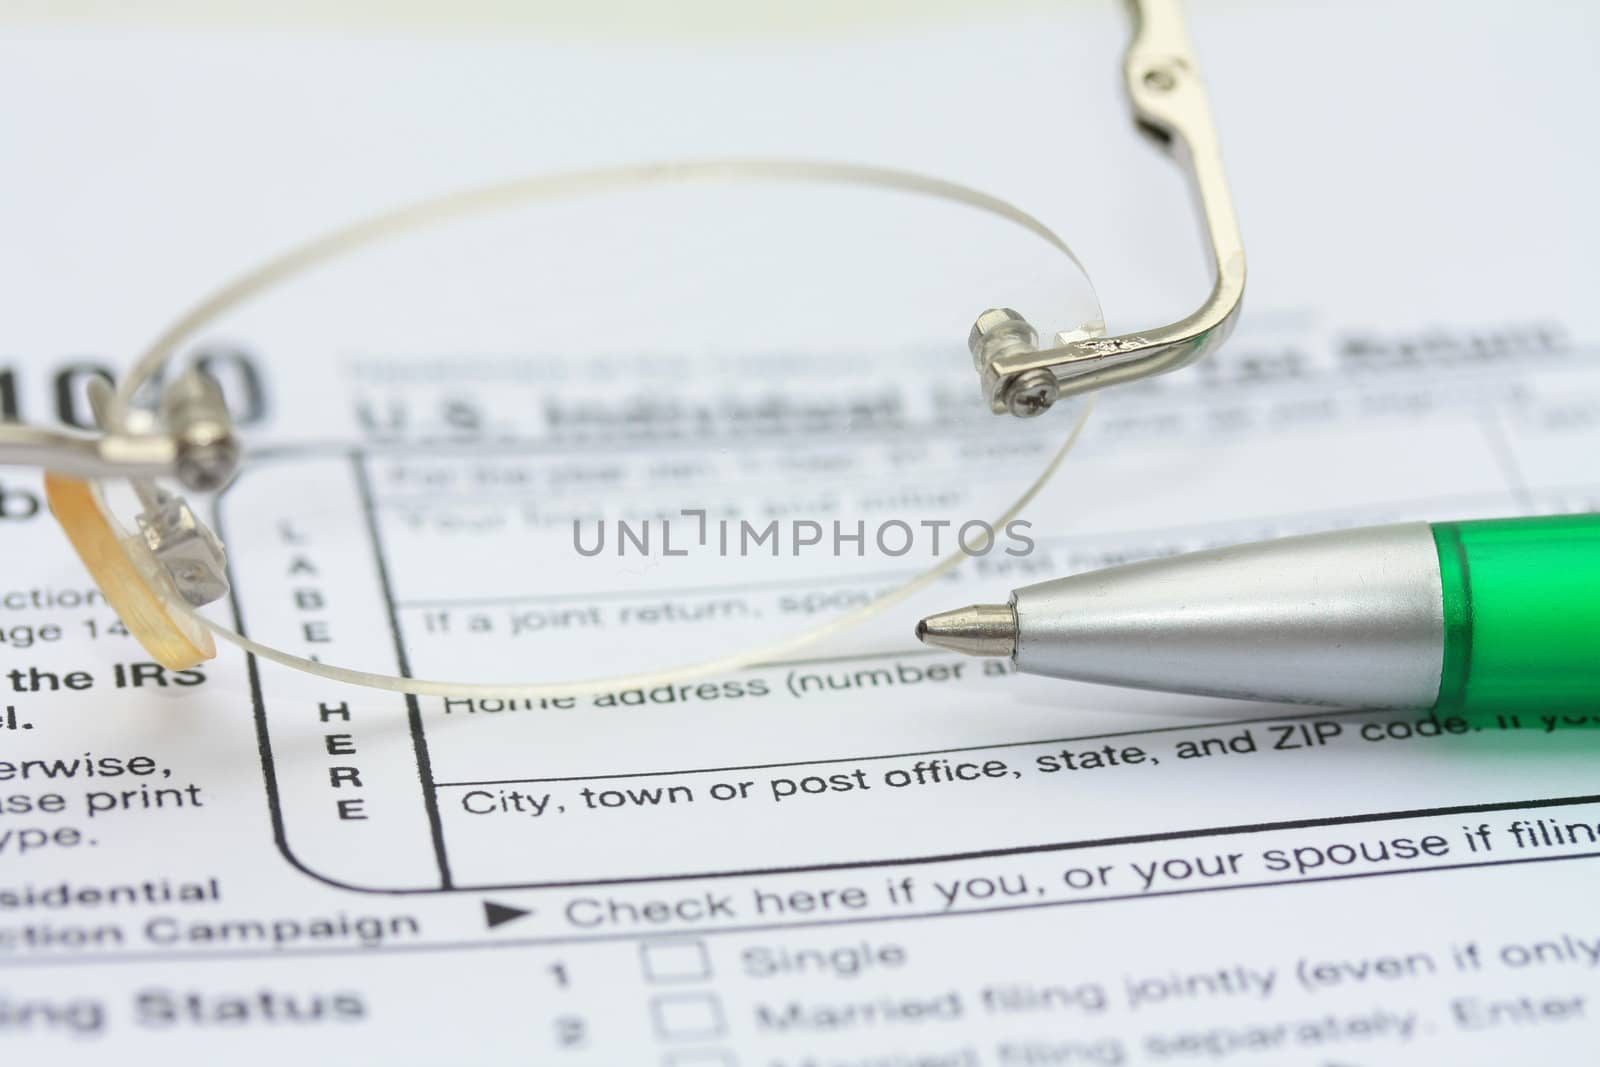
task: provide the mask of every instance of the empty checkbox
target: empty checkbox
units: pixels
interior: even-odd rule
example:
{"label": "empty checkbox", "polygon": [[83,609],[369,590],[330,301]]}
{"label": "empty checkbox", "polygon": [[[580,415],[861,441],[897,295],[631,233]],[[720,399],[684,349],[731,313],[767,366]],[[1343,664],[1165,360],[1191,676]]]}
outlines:
{"label": "empty checkbox", "polygon": [[726,1030],[721,1004],[715,994],[703,992],[661,995],[652,998],[651,1009],[657,1036],[664,1039],[681,1040],[702,1040],[723,1036]]}
{"label": "empty checkbox", "polygon": [[641,947],[641,957],[645,979],[654,982],[698,981],[709,979],[712,974],[708,952],[704,943],[697,940],[667,940],[644,943]]}

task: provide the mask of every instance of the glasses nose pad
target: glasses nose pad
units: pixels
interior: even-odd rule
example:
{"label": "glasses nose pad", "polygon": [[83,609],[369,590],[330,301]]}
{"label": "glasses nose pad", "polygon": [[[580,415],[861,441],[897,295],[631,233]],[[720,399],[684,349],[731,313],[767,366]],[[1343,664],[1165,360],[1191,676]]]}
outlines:
{"label": "glasses nose pad", "polygon": [[210,631],[176,604],[184,598],[143,537],[124,533],[109,515],[95,486],[87,481],[46,472],[44,484],[48,504],[89,573],[119,618],[152,658],[168,669],[184,671],[216,656],[216,647]]}

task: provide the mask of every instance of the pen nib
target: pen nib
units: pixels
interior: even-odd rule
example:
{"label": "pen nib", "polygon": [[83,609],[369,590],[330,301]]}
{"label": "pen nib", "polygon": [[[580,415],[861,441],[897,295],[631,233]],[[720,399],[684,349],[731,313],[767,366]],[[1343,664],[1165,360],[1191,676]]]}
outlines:
{"label": "pen nib", "polygon": [[1016,636],[1016,619],[1011,605],[972,605],[928,616],[916,625],[916,636],[923,643],[971,655],[984,656],[1010,656],[1015,652]]}

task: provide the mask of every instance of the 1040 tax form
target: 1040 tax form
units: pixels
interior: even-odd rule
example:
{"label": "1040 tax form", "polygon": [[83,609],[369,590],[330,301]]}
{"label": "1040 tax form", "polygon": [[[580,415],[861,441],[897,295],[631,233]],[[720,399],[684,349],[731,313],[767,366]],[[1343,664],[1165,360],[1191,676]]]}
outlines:
{"label": "1040 tax form", "polygon": [[[1485,728],[1429,715],[1252,705],[1052,683],[916,645],[916,602],[842,644],[701,681],[540,700],[410,697],[344,687],[225,650],[195,671],[162,671],[124,633],[47,516],[37,478],[0,470],[0,1056],[12,1062],[662,1064],[671,1067],[1018,1067],[1022,1065],[1581,1062],[1600,1040],[1600,930],[1590,906],[1600,840],[1599,715],[1531,716]],[[193,296],[288,244],[393,203],[516,174],[646,158],[764,154],[860,160],[948,175],[1039,209],[1086,261],[1114,326],[1192,307],[1200,253],[1176,175],[1130,138],[1114,105],[1120,12],[1072,9],[808,24],[787,38],[734,28],[706,37],[655,27],[620,36],[564,24],[555,41],[519,24],[405,25],[378,38],[349,25],[146,29],[48,20],[17,25],[0,46],[0,135],[12,146],[0,278],[9,297],[0,356],[0,415],[81,421],[82,382],[119,366]],[[936,606],[989,599],[1024,581],[1185,550],[1346,525],[1600,509],[1600,361],[1592,149],[1564,109],[1594,96],[1593,29],[1561,6],[1308,11],[1221,4],[1193,12],[1253,266],[1251,303],[1236,337],[1212,362],[1104,396],[1064,470],[1027,512],[1030,554],[971,560],[931,593]],[[538,405],[541,375],[582,372],[548,353],[445,351],[409,359],[353,350],[325,363],[237,337],[216,358],[263,460],[217,503],[216,522],[268,564],[239,571],[225,621],[318,657],[423,677],[503,676],[547,640],[590,656],[623,633],[703,659],[707,621],[778,614],[823,619],[863,602],[873,587],[791,582],[747,568],[718,584],[674,580],[671,559],[651,559],[651,596],[556,594],[524,558],[572,536],[557,486],[598,469],[655,509],[704,491],[804,502],[806,469],[840,453],[829,421],[760,426],[708,458],[637,425],[598,445]],[[982,400],[960,350],[883,356],[882,381]],[[954,447],[936,466],[951,483],[985,477],[985,450]],[[801,361],[783,388],[825,410],[827,374]],[[878,424],[875,449],[909,430]]]}

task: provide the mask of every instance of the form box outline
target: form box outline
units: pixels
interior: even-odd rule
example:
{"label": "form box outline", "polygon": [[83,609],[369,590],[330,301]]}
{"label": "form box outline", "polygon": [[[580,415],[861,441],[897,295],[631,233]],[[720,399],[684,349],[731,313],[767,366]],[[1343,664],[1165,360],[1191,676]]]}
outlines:
{"label": "form box outline", "polygon": [[[450,877],[438,825],[431,827],[441,872],[440,884],[407,888],[383,888],[353,884],[319,873],[300,860],[290,847],[282,810],[257,656],[245,654],[258,745],[275,845],[288,864],[312,879],[337,888],[380,895],[582,888],[922,865],[1081,849],[1399,820],[1413,818],[1545,808],[1600,803],[1600,794],[1373,812],[1359,814],[1210,827],[937,854],[827,862],[776,867],[665,873],[620,877],[459,885]],[[870,758],[898,758],[1068,743],[1088,740],[1272,722],[1287,722],[1365,713],[1361,708],[1285,716],[1281,715],[1140,730],[875,756]],[[368,450],[352,446],[333,455],[315,451],[316,458],[346,458],[359,468],[368,460]],[[763,765],[777,768],[857,761],[866,756]],[[245,633],[237,587],[230,589],[229,600],[236,627]],[[426,804],[437,805],[436,782],[422,778]],[[212,501],[213,525],[222,533],[220,498]],[[305,453],[291,452],[274,455],[270,459],[290,462],[307,457]],[[413,732],[421,728],[420,715],[411,716]],[[371,549],[381,558],[382,546],[374,544]],[[391,626],[391,634],[397,643],[403,639]],[[423,752],[426,740],[413,735]],[[598,777],[638,777],[625,774]]]}

